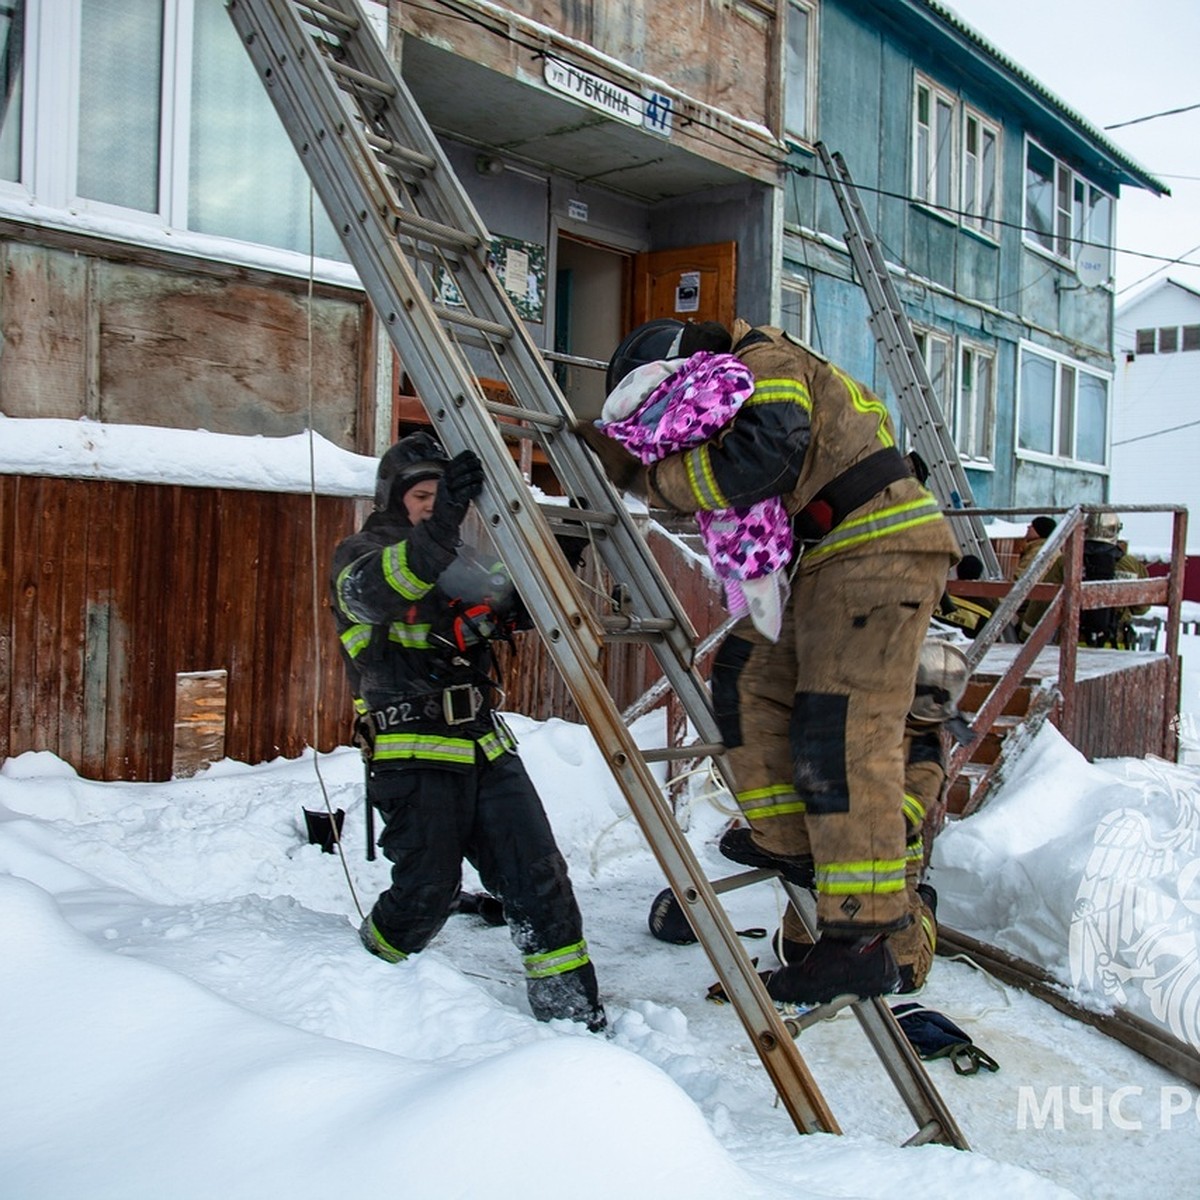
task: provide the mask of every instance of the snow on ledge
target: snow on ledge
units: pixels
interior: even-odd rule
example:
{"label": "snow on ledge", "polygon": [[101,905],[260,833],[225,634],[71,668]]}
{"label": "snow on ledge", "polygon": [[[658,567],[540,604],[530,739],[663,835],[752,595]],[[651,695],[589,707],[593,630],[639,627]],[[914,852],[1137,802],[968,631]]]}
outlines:
{"label": "snow on ledge", "polygon": [[0,415],[0,474],[32,475],[305,494],[313,487],[320,495],[358,497],[373,495],[377,459],[342,450],[316,432],[304,432],[285,437],[246,436],[157,427],[105,424],[84,418],[77,420],[11,418]]}

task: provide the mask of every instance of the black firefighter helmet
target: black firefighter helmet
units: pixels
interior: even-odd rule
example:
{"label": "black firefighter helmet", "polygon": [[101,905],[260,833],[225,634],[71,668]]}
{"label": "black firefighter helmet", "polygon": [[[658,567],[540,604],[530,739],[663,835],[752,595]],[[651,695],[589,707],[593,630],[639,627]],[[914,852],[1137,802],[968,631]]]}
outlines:
{"label": "black firefighter helmet", "polygon": [[619,383],[632,371],[646,364],[672,358],[686,358],[701,350],[717,353],[729,352],[732,344],[731,334],[724,326],[716,322],[685,323],[673,318],[659,318],[640,325],[624,338],[611,357],[606,374],[606,393],[610,394]]}
{"label": "black firefighter helmet", "polygon": [[678,945],[694,944],[698,939],[683,908],[672,889],[668,887],[659,893],[654,899],[648,917],[649,931],[659,940]]}
{"label": "black firefighter helmet", "polygon": [[447,453],[435,437],[425,432],[416,432],[401,438],[385,452],[378,465],[375,492],[375,508],[379,511],[399,508],[403,494],[418,482],[441,477],[449,460]]}

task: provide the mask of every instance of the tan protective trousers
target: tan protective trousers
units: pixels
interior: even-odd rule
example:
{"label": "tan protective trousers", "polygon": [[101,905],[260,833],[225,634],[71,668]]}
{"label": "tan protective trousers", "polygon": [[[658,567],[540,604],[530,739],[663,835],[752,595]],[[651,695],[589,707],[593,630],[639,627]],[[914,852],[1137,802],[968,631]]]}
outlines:
{"label": "tan protective trousers", "polygon": [[918,656],[952,560],[945,552],[894,551],[829,560],[796,576],[779,641],[772,645],[745,620],[736,626],[714,669],[714,699],[720,719],[736,689],[736,718],[741,745],[725,731],[741,810],[763,849],[785,856],[811,855],[815,862],[819,926],[863,933],[899,929],[909,923],[906,828],[903,812],[905,784],[905,721],[913,699]]}

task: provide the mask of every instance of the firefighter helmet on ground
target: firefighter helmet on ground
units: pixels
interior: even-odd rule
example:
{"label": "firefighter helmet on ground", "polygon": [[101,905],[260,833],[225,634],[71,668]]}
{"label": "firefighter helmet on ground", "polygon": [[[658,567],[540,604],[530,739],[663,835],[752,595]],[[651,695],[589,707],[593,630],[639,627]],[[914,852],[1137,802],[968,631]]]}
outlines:
{"label": "firefighter helmet on ground", "polygon": [[381,458],[377,471],[375,494],[375,507],[379,512],[398,507],[405,492],[419,482],[441,477],[449,460],[448,455],[436,438],[425,432],[416,432],[403,437],[390,447]]}
{"label": "firefighter helmet on ground", "polygon": [[970,669],[964,653],[946,640],[931,638],[925,641],[921,651],[916,680],[915,694],[910,714],[914,720],[934,723],[948,721],[959,715],[958,703],[966,689],[970,674]]}
{"label": "firefighter helmet on ground", "polygon": [[682,907],[672,889],[668,887],[659,893],[653,901],[648,918],[649,931],[658,939],[673,944],[682,945],[693,944],[698,940]]}

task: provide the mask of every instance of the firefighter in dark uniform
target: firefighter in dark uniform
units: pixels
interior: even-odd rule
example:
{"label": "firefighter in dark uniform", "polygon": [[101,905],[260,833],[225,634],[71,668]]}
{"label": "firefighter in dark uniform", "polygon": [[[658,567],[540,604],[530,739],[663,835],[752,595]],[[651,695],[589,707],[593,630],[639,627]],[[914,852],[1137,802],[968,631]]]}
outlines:
{"label": "firefighter in dark uniform", "polygon": [[490,640],[507,629],[530,624],[506,570],[461,542],[459,527],[484,483],[482,465],[471,450],[449,459],[433,436],[416,432],[389,448],[378,467],[375,508],[361,530],[339,543],[332,565],[332,609],[355,701],[359,740],[368,744],[368,800],[384,818],[379,844],[393,865],[391,886],[381,894],[359,930],[367,950],[394,963],[422,950],[441,928],[458,899],[463,858],[476,868],[487,890],[500,899],[511,936],[523,956],[530,1007],[539,1020],[567,1018],[601,1030],[606,1022],[565,861],[511,736],[493,707],[498,698]]}
{"label": "firefighter in dark uniform", "polygon": [[802,958],[773,973],[767,988],[777,1000],[819,1004],[846,993],[872,997],[895,989],[900,979],[885,939],[912,922],[906,895],[906,829],[904,817],[905,730],[921,645],[958,547],[934,497],[911,475],[884,403],[836,366],[779,329],[736,322],[732,332],[719,325],[660,320],[639,327],[622,342],[609,365],[608,390],[645,362],[688,358],[695,351],[733,352],[755,375],[755,391],[728,425],[710,442],[665,458],[647,469],[596,430],[578,426],[617,485],[645,496],[652,505],[682,512],[746,506],[771,496],[783,497],[802,548],[780,637],[774,644],[744,618],[725,640],[713,677],[718,720],[732,709],[716,692],[736,693],[738,719],[722,728],[752,851],[773,864],[800,872],[812,860],[820,939]]}

